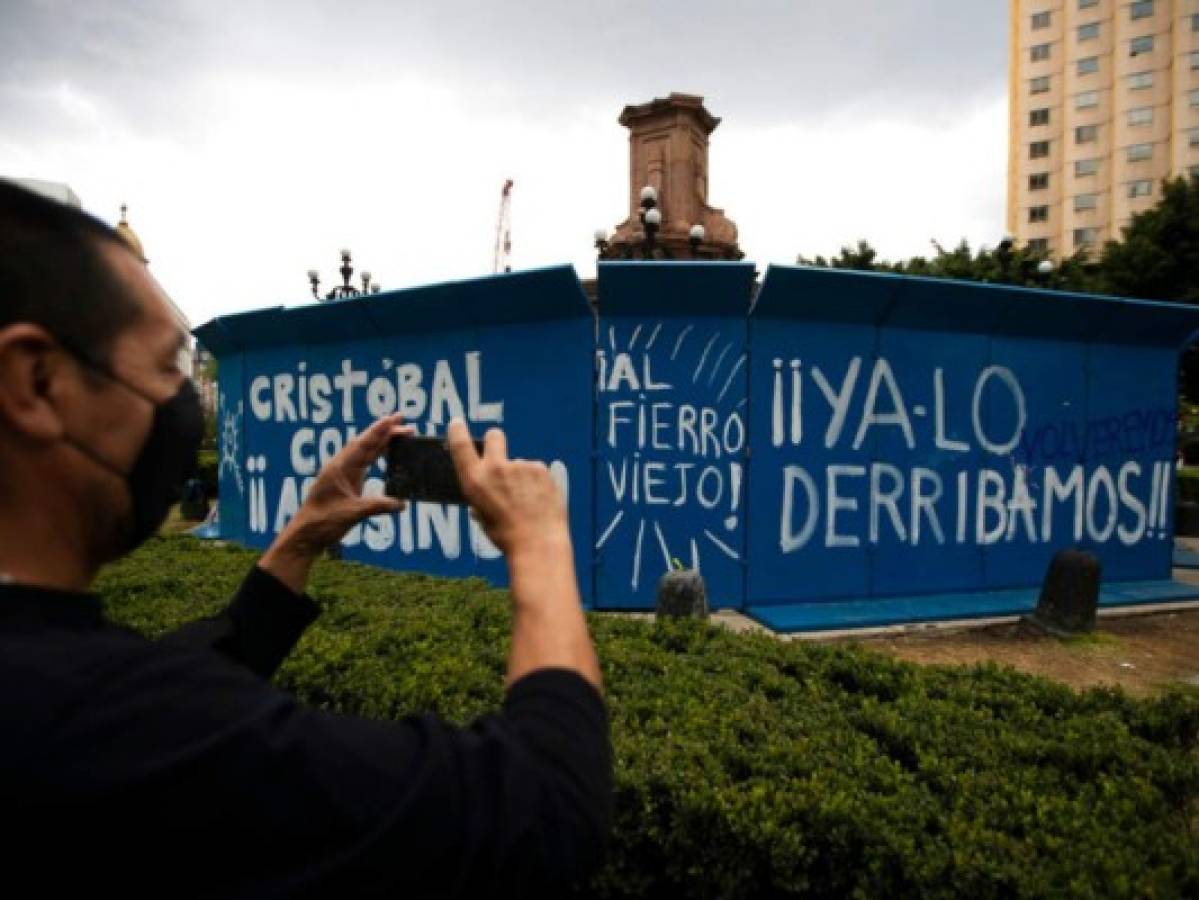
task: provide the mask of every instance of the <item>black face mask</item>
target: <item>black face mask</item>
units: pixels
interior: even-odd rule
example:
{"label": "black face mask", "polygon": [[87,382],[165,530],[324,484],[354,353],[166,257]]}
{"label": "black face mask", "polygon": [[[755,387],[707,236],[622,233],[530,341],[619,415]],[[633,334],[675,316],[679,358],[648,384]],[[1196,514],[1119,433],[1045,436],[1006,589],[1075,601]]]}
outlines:
{"label": "black face mask", "polygon": [[186,378],[174,396],[161,403],[91,361],[81,358],[86,365],[155,406],[153,422],[144,444],[130,471],[124,473],[101,458],[90,448],[67,437],[68,442],[85,455],[126,482],[131,498],[133,522],[120,550],[125,553],[135,549],[156,532],[174,504],[181,500],[184,483],[197,474],[197,455],[203,436],[203,412],[192,381]]}

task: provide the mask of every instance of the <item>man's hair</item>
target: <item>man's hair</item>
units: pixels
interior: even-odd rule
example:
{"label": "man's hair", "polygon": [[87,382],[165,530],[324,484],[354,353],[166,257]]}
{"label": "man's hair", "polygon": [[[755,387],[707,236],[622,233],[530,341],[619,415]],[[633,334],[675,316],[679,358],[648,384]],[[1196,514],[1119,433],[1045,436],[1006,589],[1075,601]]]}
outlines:
{"label": "man's hair", "polygon": [[125,287],[112,266],[100,253],[105,241],[129,250],[127,245],[113,229],[91,215],[0,179],[0,330],[21,321],[42,326],[72,352],[102,366],[108,366],[113,340],[141,314],[140,305]]}

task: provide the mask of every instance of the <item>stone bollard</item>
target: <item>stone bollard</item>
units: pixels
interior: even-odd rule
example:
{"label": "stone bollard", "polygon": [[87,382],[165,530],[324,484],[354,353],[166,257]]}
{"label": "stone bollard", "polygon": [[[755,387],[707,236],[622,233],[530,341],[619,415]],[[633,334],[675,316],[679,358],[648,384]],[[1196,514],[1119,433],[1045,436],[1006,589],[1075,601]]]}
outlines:
{"label": "stone bollard", "polygon": [[1099,560],[1092,554],[1080,549],[1065,549],[1054,555],[1046,575],[1036,609],[1023,619],[1035,627],[1060,637],[1065,637],[1093,631],[1096,623],[1101,571]]}
{"label": "stone bollard", "polygon": [[699,572],[692,569],[678,569],[665,573],[659,581],[657,590],[656,613],[657,617],[670,617],[674,618],[689,617],[708,619],[709,611],[705,584]]}

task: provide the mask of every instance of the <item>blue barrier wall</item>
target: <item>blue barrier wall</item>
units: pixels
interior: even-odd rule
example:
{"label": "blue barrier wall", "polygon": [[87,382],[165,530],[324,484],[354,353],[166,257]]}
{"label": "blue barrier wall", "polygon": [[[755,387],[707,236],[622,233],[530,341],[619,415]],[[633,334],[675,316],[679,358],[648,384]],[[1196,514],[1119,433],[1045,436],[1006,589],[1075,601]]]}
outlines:
{"label": "blue barrier wall", "polygon": [[[273,309],[220,318],[196,332],[219,359],[221,535],[255,547],[265,547],[290,519],[318,468],[352,436],[380,416],[399,411],[424,434],[442,434],[451,417],[464,416],[476,437],[494,424],[506,429],[511,456],[544,459],[569,498],[572,534],[590,534],[592,510],[592,449],[588,415],[593,403],[587,351],[593,340],[593,318],[572,269],[559,268],[410,290],[293,309]],[[400,514],[375,517],[352,531],[343,542],[345,558],[391,567],[451,575],[480,575],[502,585],[507,573],[495,549],[461,507],[416,502]],[[578,571],[585,590],[590,584],[590,548],[584,540],[576,547]],[[382,462],[365,483],[367,493],[383,491]],[[568,426],[570,416],[580,416],[579,426]]]}
{"label": "blue barrier wall", "polygon": [[751,605],[956,591],[985,591],[1039,583],[1055,550],[1080,545],[1098,555],[1108,579],[1169,578],[1176,374],[1179,345],[1194,324],[1194,313],[1184,308],[931,280],[804,269],[770,269],[752,315],[750,507],[759,526],[752,530],[748,598]]}
{"label": "blue barrier wall", "polygon": [[712,604],[740,608],[744,603],[746,527],[743,505],[748,427],[746,402],[746,322],[754,276],[751,264],[663,263],[647,268],[638,262],[600,263],[598,276],[597,429],[595,572],[597,605],[607,608],[653,608],[658,579],[677,562],[702,571]]}
{"label": "blue barrier wall", "polygon": [[[1193,591],[1170,582],[1178,350],[1199,325],[1197,311],[1183,306],[842,271],[771,266],[757,295],[749,263],[601,263],[594,316],[570,268],[548,269],[286,310],[265,310],[214,320],[197,333],[220,361],[221,531],[224,536],[261,548],[281,529],[322,460],[378,415],[397,409],[427,433],[441,433],[451,415],[464,414],[477,434],[493,423],[505,427],[513,455],[545,459],[568,491],[578,570],[588,604],[607,609],[652,609],[657,578],[676,561],[702,571],[714,606],[741,608],[776,628],[791,629],[1013,612],[1028,608],[1054,551],[1081,545],[1101,558],[1108,604],[1175,598]],[[406,513],[369,521],[346,538],[346,557],[396,568],[504,580],[504,567],[484,537],[457,509],[418,503]],[[381,490],[381,469],[366,487]]]}

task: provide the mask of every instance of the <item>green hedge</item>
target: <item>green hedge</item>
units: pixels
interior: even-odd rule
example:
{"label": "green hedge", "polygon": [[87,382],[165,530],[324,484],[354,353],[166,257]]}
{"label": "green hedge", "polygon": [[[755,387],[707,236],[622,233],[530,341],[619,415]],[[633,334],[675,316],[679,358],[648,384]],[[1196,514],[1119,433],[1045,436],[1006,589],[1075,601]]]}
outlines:
{"label": "green hedge", "polygon": [[[788,643],[689,622],[659,624],[601,615],[590,617],[603,665],[613,722],[618,800],[617,820],[609,862],[582,893],[594,897],[971,897],[1197,897],[1199,887],[1199,698],[1181,692],[1141,702],[1114,691],[1073,692],[1065,686],[992,665],[971,668],[919,667],[846,646]],[[322,562],[310,588],[325,610],[278,674],[278,683],[312,705],[385,719],[428,708],[461,723],[498,706],[510,627],[505,594],[480,582],[395,574],[351,564]],[[158,541],[105,573],[100,585],[112,617],[152,636],[223,605],[254,556],[249,552],[177,538]]]}

